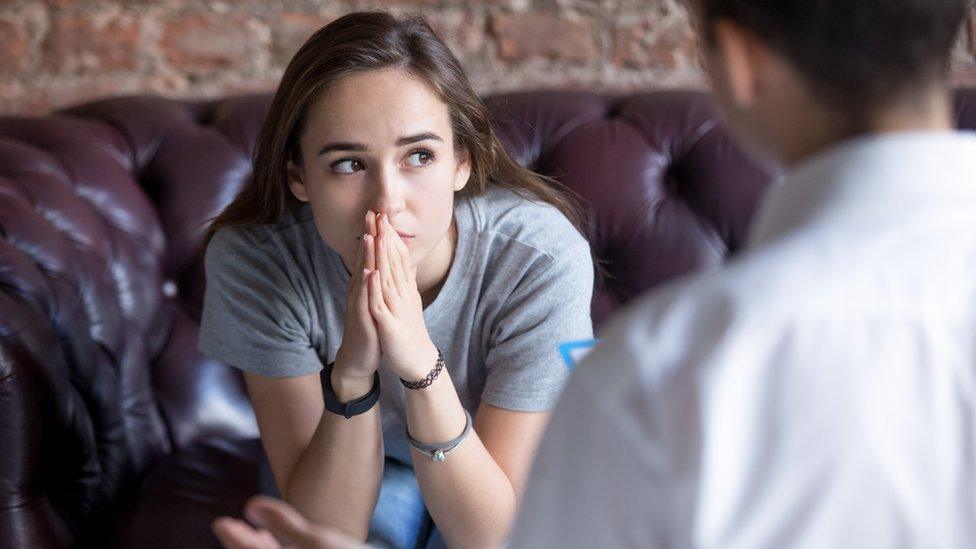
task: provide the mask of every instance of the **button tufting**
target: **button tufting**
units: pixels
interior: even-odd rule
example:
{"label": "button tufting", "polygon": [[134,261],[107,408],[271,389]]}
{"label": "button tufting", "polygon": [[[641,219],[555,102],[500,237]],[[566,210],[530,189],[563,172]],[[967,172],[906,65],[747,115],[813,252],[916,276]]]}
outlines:
{"label": "button tufting", "polygon": [[177,296],[178,292],[178,288],[176,284],[171,280],[166,280],[162,286],[162,292],[165,297],[171,299]]}

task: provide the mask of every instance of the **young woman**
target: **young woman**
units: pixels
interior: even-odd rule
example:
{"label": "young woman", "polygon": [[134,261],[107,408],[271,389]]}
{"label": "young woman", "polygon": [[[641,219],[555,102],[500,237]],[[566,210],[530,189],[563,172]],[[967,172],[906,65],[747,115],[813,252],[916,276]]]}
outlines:
{"label": "young woman", "polygon": [[536,446],[567,373],[556,348],[563,341],[591,338],[590,303],[594,273],[589,248],[576,226],[572,206],[549,182],[516,164],[493,133],[487,114],[455,58],[422,19],[399,20],[385,13],[360,13],[342,17],[314,34],[288,65],[265,122],[255,159],[253,180],[213,224],[206,256],[207,288],[199,342],[203,352],[243,370],[275,485],[281,496],[312,521],[386,546],[492,546],[505,541]]}

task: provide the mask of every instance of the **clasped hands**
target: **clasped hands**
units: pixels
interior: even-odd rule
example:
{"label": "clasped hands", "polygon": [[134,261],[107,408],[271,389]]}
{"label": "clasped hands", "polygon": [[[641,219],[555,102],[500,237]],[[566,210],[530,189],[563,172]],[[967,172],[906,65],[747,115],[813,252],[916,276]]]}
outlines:
{"label": "clasped hands", "polygon": [[396,375],[408,381],[422,379],[436,365],[437,351],[430,338],[423,316],[423,304],[416,280],[417,267],[411,264],[409,249],[390,222],[388,215],[369,211],[365,218],[365,230],[360,243],[356,264],[351,272],[343,339],[336,356],[336,374],[344,379],[361,380],[371,379],[383,356]]}
{"label": "clasped hands", "polygon": [[[342,378],[358,382],[360,386],[369,387],[382,357],[386,356],[389,367],[400,377],[407,380],[421,379],[434,367],[438,352],[431,341],[424,321],[422,300],[416,282],[416,267],[411,264],[409,250],[390,222],[388,216],[369,211],[365,219],[365,231],[361,239],[356,265],[351,273],[343,338],[334,367]],[[367,547],[336,530],[319,526],[308,521],[293,507],[282,501],[258,495],[247,503],[246,514],[253,525],[238,519],[222,517],[213,522],[213,531],[226,549],[239,549],[293,547],[297,549],[363,549]]]}

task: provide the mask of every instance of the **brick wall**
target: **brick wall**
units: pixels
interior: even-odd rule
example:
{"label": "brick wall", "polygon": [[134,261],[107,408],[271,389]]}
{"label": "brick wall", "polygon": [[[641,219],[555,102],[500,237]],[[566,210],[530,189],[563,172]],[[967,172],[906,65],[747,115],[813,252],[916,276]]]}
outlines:
{"label": "brick wall", "polygon": [[[583,88],[621,92],[664,87],[701,87],[705,83],[697,66],[694,39],[685,13],[677,0],[493,0],[478,2],[463,0],[213,0],[201,1],[179,0],[0,0],[0,113],[35,114],[93,98],[123,93],[161,93],[169,96],[199,98],[273,89],[288,59],[311,32],[347,11],[378,7],[425,13],[465,64],[479,92],[535,88]],[[957,82],[976,85],[976,50],[968,36],[976,33],[976,16],[955,53],[954,76]]]}

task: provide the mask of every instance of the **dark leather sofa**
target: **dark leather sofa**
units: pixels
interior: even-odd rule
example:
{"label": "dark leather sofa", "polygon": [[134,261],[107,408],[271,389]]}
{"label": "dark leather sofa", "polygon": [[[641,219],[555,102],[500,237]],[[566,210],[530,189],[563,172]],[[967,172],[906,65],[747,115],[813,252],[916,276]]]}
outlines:
{"label": "dark leather sofa", "polygon": [[[0,547],[215,547],[209,524],[219,514],[238,514],[246,498],[257,491],[259,444],[253,415],[237,371],[198,354],[196,340],[203,287],[202,238],[206,222],[226,204],[250,176],[249,162],[270,95],[184,103],[155,97],[114,98],[78,106],[43,118],[0,118]],[[705,94],[669,91],[617,98],[581,92],[527,92],[488,98],[501,137],[521,162],[568,185],[579,194],[589,216],[589,238],[606,271],[593,301],[596,325],[635,296],[673,277],[718,265],[738,248],[771,174],[745,158],[722,129]],[[960,127],[976,128],[976,89],[957,92],[956,113]]]}

